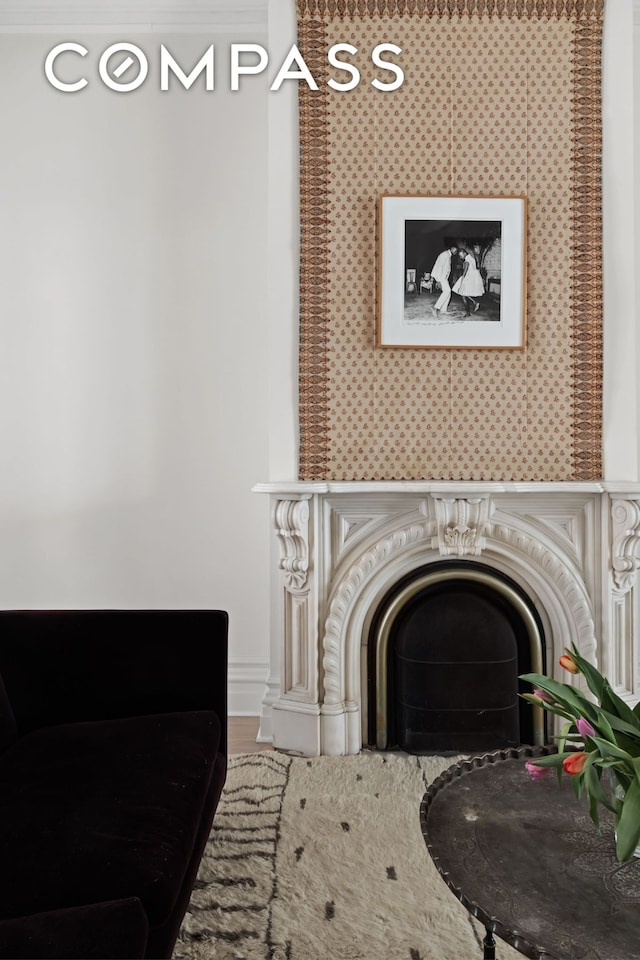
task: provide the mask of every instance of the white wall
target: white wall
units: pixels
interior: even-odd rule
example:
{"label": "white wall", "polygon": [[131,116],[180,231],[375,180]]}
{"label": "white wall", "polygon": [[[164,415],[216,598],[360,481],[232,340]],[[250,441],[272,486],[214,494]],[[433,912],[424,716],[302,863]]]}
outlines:
{"label": "white wall", "polygon": [[[157,52],[161,41],[190,69],[210,41],[227,50],[231,36],[103,34],[0,34],[0,212],[0,605],[4,608],[224,608],[230,612],[232,676],[240,682],[234,708],[258,713],[269,656],[269,527],[267,499],[251,494],[251,485],[268,476],[266,283],[267,209],[267,93],[258,79],[233,95],[221,70],[215,92],[205,92],[201,80],[189,91],[158,92]],[[152,62],[149,78],[138,91],[124,95],[107,90],[97,79],[97,56],[113,39],[137,42]],[[86,73],[91,85],[77,94],[58,93],[44,80],[43,65],[47,51],[63,40],[82,41],[91,53],[69,65]]]}
{"label": "white wall", "polygon": [[634,166],[633,105],[633,12],[631,0],[606,0],[603,37],[603,172],[603,360],[604,364],[603,419],[604,477],[613,481],[637,481],[640,477],[640,414],[637,384],[640,347],[635,313],[636,295],[636,262],[633,230],[629,222],[634,205],[635,170]]}
{"label": "white wall", "polygon": [[[248,492],[255,481],[290,479],[296,476],[298,141],[294,84],[274,95],[255,77],[237,95],[229,92],[220,57],[215,94],[196,89],[159,94],[154,70],[141,90],[124,96],[103,89],[95,78],[96,56],[112,39],[136,41],[152,55],[163,41],[187,65],[203,52],[205,39],[222,52],[235,36],[206,29],[173,36],[159,33],[118,32],[117,36],[60,28],[56,34],[0,33],[0,416],[0,603],[1,607],[225,607],[231,614],[232,703],[237,711],[257,712],[269,655],[269,525],[267,499]],[[612,56],[629,24],[629,0],[608,0],[605,145],[612,147],[611,123],[627,145],[617,161],[627,170],[621,181],[611,175],[604,209],[612,230],[624,235],[629,183],[628,98],[619,94],[629,59]],[[42,66],[47,50],[64,39],[83,40],[90,50],[89,89],[71,97],[54,91],[44,80]],[[269,36],[254,28],[236,39],[265,43],[276,61],[295,36],[295,0],[269,0]],[[616,362],[628,363],[629,297],[622,327],[604,354],[610,380],[625,387],[607,400],[611,412],[628,410],[636,382],[615,377]],[[632,478],[635,448],[616,435],[607,456],[611,479]],[[635,72],[636,146],[640,143],[640,72]],[[622,261],[610,267],[628,277],[632,251],[627,243]],[[640,64],[640,29],[635,27],[635,59]],[[277,689],[277,652],[269,685]],[[636,223],[640,229],[640,192],[636,192]]]}
{"label": "white wall", "polygon": [[[636,174],[634,186],[634,226],[635,250],[640,252],[640,183],[637,163],[640,158],[640,0],[633,0],[633,133],[634,167]],[[635,318],[636,330],[640,322],[640,306],[637,294],[635,300]],[[640,371],[640,334],[636,340],[636,369]],[[638,420],[640,423],[640,389],[637,396],[638,414]],[[640,443],[639,441],[638,458],[638,475],[640,478]],[[640,292],[640,281],[636,280],[636,294]]]}

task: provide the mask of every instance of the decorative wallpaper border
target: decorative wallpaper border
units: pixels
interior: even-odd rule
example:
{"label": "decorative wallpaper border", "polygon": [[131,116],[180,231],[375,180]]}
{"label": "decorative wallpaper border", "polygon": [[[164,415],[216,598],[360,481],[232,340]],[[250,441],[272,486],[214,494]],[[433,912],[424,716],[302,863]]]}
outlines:
{"label": "decorative wallpaper border", "polygon": [[300,479],[328,479],[330,455],[328,376],[329,270],[328,149],[329,125],[329,95],[326,84],[328,24],[340,18],[365,19],[374,17],[415,18],[490,17],[528,19],[553,19],[575,21],[573,56],[572,245],[573,284],[571,294],[573,369],[573,471],[571,476],[505,477],[500,479],[560,479],[593,480],[602,478],[602,285],[600,271],[585,269],[586,264],[602,264],[601,158],[602,144],[601,99],[601,53],[604,0],[298,0],[298,43],[303,56],[320,87],[317,92],[300,85],[301,290],[299,407],[300,425]]}
{"label": "decorative wallpaper border", "polygon": [[304,21],[299,24],[298,37],[299,46],[314,77],[320,79],[318,91],[312,91],[301,83],[299,97],[300,140],[300,216],[301,222],[299,388],[300,454],[299,474],[302,479],[325,478],[327,471],[328,428],[327,423],[327,344],[328,298],[327,127],[328,93],[324,79],[326,75],[326,29],[323,23],[316,21]]}
{"label": "decorative wallpaper border", "polygon": [[603,17],[604,0],[297,0],[298,19],[318,17],[406,17],[487,16],[567,18]]}
{"label": "decorative wallpaper border", "polygon": [[574,389],[574,456],[576,480],[599,479],[602,475],[602,404],[603,398],[602,375],[603,344],[602,321],[602,278],[599,270],[585,271],[584,264],[602,264],[601,155],[602,151],[601,86],[602,2],[598,19],[579,21],[576,26],[574,69],[573,231],[574,239],[573,253],[574,271],[573,301]]}

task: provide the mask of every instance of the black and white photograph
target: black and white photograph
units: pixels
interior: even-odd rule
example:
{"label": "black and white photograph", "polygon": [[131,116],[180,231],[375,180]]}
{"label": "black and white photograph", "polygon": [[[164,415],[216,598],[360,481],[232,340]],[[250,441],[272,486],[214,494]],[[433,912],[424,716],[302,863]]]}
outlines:
{"label": "black and white photograph", "polygon": [[486,320],[499,323],[500,317],[501,246],[501,221],[466,221],[406,220],[405,225],[405,285],[404,316],[407,323],[418,322],[425,318]]}
{"label": "black and white photograph", "polygon": [[378,270],[378,346],[522,348],[524,344],[524,315],[526,202],[524,198],[435,198],[387,196],[380,198],[379,217],[380,240]]}

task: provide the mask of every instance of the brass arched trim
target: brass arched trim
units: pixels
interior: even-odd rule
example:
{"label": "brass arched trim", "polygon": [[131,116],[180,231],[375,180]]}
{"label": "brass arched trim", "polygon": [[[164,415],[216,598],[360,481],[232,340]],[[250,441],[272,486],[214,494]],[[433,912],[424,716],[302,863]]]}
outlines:
{"label": "brass arched trim", "polygon": [[[387,694],[388,668],[388,646],[393,623],[404,605],[424,589],[438,583],[454,580],[465,580],[483,584],[506,598],[521,616],[529,639],[531,667],[531,672],[543,673],[542,640],[537,622],[529,606],[518,592],[500,578],[470,567],[467,571],[460,568],[442,569],[425,574],[407,584],[389,604],[379,624],[375,634],[376,696],[376,744],[378,749],[386,749],[388,740],[388,698]],[[533,705],[533,745],[544,745],[544,712],[540,706]]]}

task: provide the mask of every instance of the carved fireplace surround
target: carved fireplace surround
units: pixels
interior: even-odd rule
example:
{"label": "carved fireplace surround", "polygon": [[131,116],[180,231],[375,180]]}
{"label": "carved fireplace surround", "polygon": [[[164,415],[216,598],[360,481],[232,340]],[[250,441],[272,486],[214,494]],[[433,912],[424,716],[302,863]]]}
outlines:
{"label": "carved fireplace surround", "polygon": [[640,485],[630,483],[310,482],[262,483],[253,489],[270,495],[277,547],[274,562],[274,621],[271,626],[279,640],[279,664],[272,664],[272,674],[280,679],[272,704],[272,739],[277,748],[309,756],[356,754],[367,741],[367,644],[372,620],[383,598],[398,580],[443,558],[474,561],[509,577],[523,589],[543,622],[547,670],[560,677],[557,661],[565,645],[574,643],[585,657],[600,664],[622,697],[635,704],[640,694],[640,659],[635,627],[638,611],[637,569],[640,565]]}
{"label": "carved fireplace surround", "polygon": [[[603,137],[602,141],[604,350],[603,455],[605,483],[298,482],[299,428],[295,398],[298,383],[300,218],[297,192],[299,145],[297,90],[291,85],[269,100],[269,204],[268,283],[269,353],[269,481],[254,488],[272,501],[270,667],[261,720],[261,739],[273,739],[278,748],[311,755],[357,753],[368,719],[365,646],[376,607],[394,583],[419,568],[451,559],[457,565],[471,561],[507,574],[528,596],[542,620],[547,668],[554,670],[558,652],[572,640],[608,673],[621,695],[633,703],[640,697],[640,637],[636,575],[640,554],[639,412],[640,346],[634,296],[635,234],[629,226],[635,172],[633,98],[620,96],[619,90],[633,88],[633,12],[626,0],[607,0],[603,49]],[[295,3],[269,3],[269,50],[287,49],[296,36]]]}

